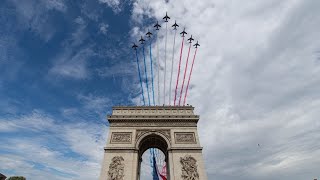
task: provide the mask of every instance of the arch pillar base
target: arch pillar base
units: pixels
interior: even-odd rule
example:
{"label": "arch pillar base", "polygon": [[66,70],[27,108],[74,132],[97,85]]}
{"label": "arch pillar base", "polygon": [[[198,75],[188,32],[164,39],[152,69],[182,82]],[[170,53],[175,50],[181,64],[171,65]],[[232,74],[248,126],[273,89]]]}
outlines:
{"label": "arch pillar base", "polygon": [[[115,149],[105,148],[104,159],[103,158],[102,168],[99,180],[108,180],[109,173],[110,167],[109,167],[113,162],[113,158],[119,156],[117,157],[122,157],[123,159],[122,163],[124,168],[123,173],[123,180],[137,180],[138,178],[138,153],[139,152],[134,149]],[[117,170],[117,165],[115,165],[115,170]]]}

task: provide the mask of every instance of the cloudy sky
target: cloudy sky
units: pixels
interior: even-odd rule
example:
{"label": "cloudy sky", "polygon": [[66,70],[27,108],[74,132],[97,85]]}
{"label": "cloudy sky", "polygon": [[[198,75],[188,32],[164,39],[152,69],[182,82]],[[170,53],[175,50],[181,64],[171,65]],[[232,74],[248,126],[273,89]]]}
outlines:
{"label": "cloudy sky", "polygon": [[[0,172],[9,175],[22,175],[32,180],[97,179],[99,175],[108,128],[105,116],[111,112],[111,107],[115,105],[142,105],[141,91],[134,52],[131,48],[132,42],[137,42],[138,38],[150,29],[155,35],[151,40],[153,51],[159,44],[160,74],[164,73],[165,25],[162,19],[166,11],[171,18],[168,24],[172,25],[175,19],[180,26],[178,33],[185,27],[188,34],[193,36],[201,45],[198,51],[191,81],[187,103],[193,105],[200,116],[199,133],[209,179],[231,180],[235,179],[244,180],[296,180],[320,178],[320,92],[320,0],[290,0],[230,1],[220,0],[202,1],[186,0],[182,1],[144,0],[73,0],[5,0],[0,3],[0,155]],[[168,104],[169,84],[174,31],[168,28],[167,89],[165,98]],[[176,40],[173,77],[176,78],[181,37],[177,36]],[[158,20],[162,28],[159,32],[154,32],[153,24]],[[186,61],[187,48],[184,48],[182,64]],[[160,80],[160,87],[164,86],[162,74]],[[158,57],[153,52],[153,58]],[[193,47],[190,56],[194,53]]]}

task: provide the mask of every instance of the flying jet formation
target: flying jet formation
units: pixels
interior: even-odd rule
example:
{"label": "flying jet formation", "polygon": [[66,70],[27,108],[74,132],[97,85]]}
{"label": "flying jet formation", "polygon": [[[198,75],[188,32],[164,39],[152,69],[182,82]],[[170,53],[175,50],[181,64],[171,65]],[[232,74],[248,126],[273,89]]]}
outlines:
{"label": "flying jet formation", "polygon": [[162,18],[166,20],[164,21],[167,22],[169,21],[167,20],[171,18],[167,15],[167,11],[166,14],[166,16]]}
{"label": "flying jet formation", "polygon": [[188,40],[190,44],[193,40],[194,41],[193,37],[192,39],[192,34],[191,36]]}
{"label": "flying jet formation", "polygon": [[136,50],[138,46],[134,43],[133,44],[132,48]]}
{"label": "flying jet formation", "polygon": [[153,26],[157,28],[155,29],[158,30],[160,29],[158,28],[162,26],[158,24],[158,20],[157,23]]}
{"label": "flying jet formation", "polygon": [[[188,38],[185,26],[179,26],[174,17],[170,18],[166,12],[163,19],[159,18],[151,23],[155,26],[146,27],[140,39],[136,37],[138,41],[133,41],[132,48],[134,52],[137,64],[138,75],[140,82],[141,100],[140,104],[144,106],[172,106],[186,106],[189,86],[194,64],[200,44],[193,38],[192,33],[188,31],[190,33]],[[174,42],[171,47],[173,50],[168,52],[173,54],[170,58],[171,62],[171,68],[166,70],[168,53],[167,48],[170,42]],[[163,165],[161,160],[156,163],[152,163],[150,167],[154,168],[160,167],[167,169],[166,164]],[[162,176],[159,171],[157,173],[152,172],[153,177],[161,177],[166,180],[167,176]],[[177,78],[176,83],[173,80],[176,62],[178,67],[177,72]],[[158,40],[164,38],[164,50],[159,51],[160,46],[162,50],[162,41],[160,44]],[[185,68],[181,68],[184,55],[186,55]],[[193,53],[193,58],[191,66],[188,69],[189,61],[191,58],[191,53]],[[177,41],[180,41],[181,45],[178,52],[176,48]],[[149,155],[153,158],[157,157],[157,152],[155,151]],[[177,57],[174,55],[180,52],[179,62],[174,61]],[[171,69],[171,74],[168,79],[168,73]],[[150,63],[146,63],[146,59],[150,59]],[[181,73],[183,76],[183,81],[179,83],[182,78]],[[143,62],[138,62],[140,57]],[[154,61],[152,57],[157,57]],[[151,80],[150,87],[148,81]],[[163,84],[159,81],[163,79]],[[146,71],[150,68],[151,72]],[[185,47],[188,51],[184,50],[184,45]],[[186,72],[190,70],[189,75]],[[171,88],[175,83],[175,87]],[[181,105],[181,97],[183,101]],[[257,147],[261,147],[259,143]],[[165,81],[170,80],[170,83]],[[153,65],[157,66],[155,69]],[[180,93],[176,91],[179,89]],[[195,49],[191,50],[194,46]],[[315,53],[319,54],[320,51]],[[170,19],[170,25],[168,23]],[[186,81],[186,87],[184,86]],[[182,97],[183,93],[185,97]],[[176,103],[177,99],[179,103]],[[188,103],[187,106],[191,106]],[[148,57],[150,53],[150,58]],[[163,24],[163,28],[161,24]]]}
{"label": "flying jet formation", "polygon": [[201,45],[198,43],[198,42],[197,40],[196,44],[192,45],[196,47],[194,48],[196,48]]}
{"label": "flying jet formation", "polygon": [[151,37],[152,33],[149,31],[145,34],[150,38]]}
{"label": "flying jet formation", "polygon": [[145,41],[142,37],[141,35],[141,39],[138,41],[142,43],[140,44],[144,44],[144,40]]}
{"label": "flying jet formation", "polygon": [[182,37],[185,37],[185,34],[187,34],[185,31],[185,27],[184,30],[179,34],[182,34]]}
{"label": "flying jet formation", "polygon": [[175,23],[171,26],[174,27],[174,30],[178,29],[176,28],[180,26],[176,23],[176,20]]}

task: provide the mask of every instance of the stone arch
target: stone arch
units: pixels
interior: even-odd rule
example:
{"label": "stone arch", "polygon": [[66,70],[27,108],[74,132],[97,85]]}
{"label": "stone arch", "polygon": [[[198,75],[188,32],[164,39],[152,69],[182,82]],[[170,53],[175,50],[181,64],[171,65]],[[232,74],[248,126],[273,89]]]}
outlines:
{"label": "stone arch", "polygon": [[142,141],[149,137],[154,137],[158,136],[159,137],[164,141],[165,141],[166,145],[167,145],[167,149],[162,149],[158,148],[163,151],[167,151],[171,149],[171,143],[169,138],[165,136],[161,133],[156,131],[149,131],[147,132],[146,132],[142,135],[140,136],[136,139],[135,148],[137,151],[141,150],[140,148]]}
{"label": "stone arch", "polygon": [[[115,173],[122,176],[119,180],[139,180],[140,176],[141,155],[149,148],[159,148],[163,153],[165,157],[161,156],[161,161],[165,158],[167,171],[167,180],[174,180],[191,179],[196,177],[196,179],[207,180],[202,155],[202,148],[199,141],[197,133],[197,124],[199,120],[199,116],[194,114],[194,107],[190,106],[115,106],[112,110],[112,115],[107,116],[110,128],[106,146],[104,149],[104,158],[100,176],[100,180],[104,180],[108,179],[110,169],[115,169],[112,167],[117,167]],[[121,163],[115,160],[120,159]],[[149,162],[149,158],[144,159]],[[190,177],[190,167],[192,172]],[[123,175],[121,169],[123,169]]]}
{"label": "stone arch", "polygon": [[150,132],[145,132],[144,134],[137,138],[135,146],[136,151],[137,149],[138,155],[138,164],[137,168],[138,172],[137,173],[138,179],[140,179],[140,175],[142,158],[143,153],[150,148],[157,148],[162,151],[165,156],[165,160],[167,164],[167,178],[170,179],[169,164],[168,158],[169,154],[168,152],[171,148],[171,146],[170,139],[161,133],[156,131],[148,131]]}

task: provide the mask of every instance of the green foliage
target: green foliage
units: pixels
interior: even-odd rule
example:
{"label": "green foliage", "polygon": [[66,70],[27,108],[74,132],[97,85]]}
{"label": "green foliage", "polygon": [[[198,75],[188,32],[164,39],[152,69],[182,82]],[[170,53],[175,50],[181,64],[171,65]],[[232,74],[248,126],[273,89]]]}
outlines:
{"label": "green foliage", "polygon": [[26,178],[22,176],[13,176],[7,179],[8,180],[26,180]]}

